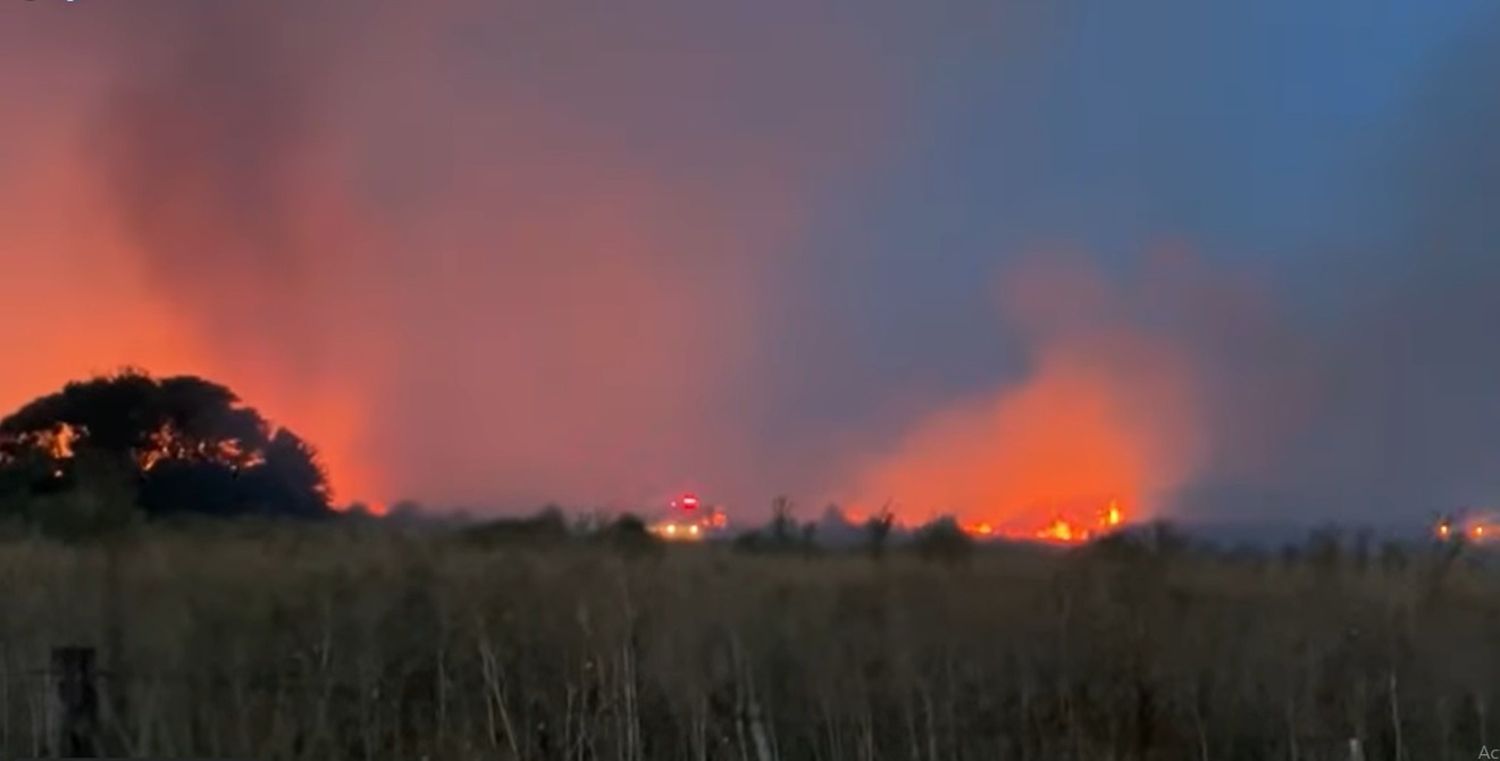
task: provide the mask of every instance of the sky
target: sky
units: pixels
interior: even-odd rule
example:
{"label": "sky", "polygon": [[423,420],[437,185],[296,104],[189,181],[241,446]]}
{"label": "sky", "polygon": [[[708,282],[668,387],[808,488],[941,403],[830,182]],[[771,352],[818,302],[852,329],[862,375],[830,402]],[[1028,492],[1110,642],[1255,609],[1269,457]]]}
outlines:
{"label": "sky", "polygon": [[1008,523],[1116,498],[1143,514],[1390,521],[1500,504],[1500,317],[1499,153],[1500,8],[1478,0],[1441,3],[768,2],[518,3],[472,0],[36,1],[0,5],[0,139],[0,263],[8,318],[0,327],[0,408],[12,408],[71,379],[124,366],[213,377],[320,447],[340,499],[524,512],[550,501],[573,507],[631,507],[689,489],[751,516],[785,493],[811,512],[825,502]]}

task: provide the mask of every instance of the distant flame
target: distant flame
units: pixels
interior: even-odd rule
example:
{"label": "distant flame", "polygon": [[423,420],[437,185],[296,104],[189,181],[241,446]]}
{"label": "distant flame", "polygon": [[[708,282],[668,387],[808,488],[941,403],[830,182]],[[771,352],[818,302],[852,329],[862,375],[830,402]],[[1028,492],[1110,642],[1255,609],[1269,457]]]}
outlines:
{"label": "distant flame", "polygon": [[71,459],[74,455],[73,445],[82,437],[82,432],[68,423],[60,423],[55,430],[42,434],[41,443],[51,457],[55,459]]}
{"label": "distant flame", "polygon": [[972,536],[984,538],[997,536],[1020,541],[1038,541],[1062,544],[1072,544],[1086,542],[1099,537],[1120,526],[1125,522],[1125,514],[1117,500],[1111,500],[1097,516],[1090,519],[1084,519],[1056,516],[1039,528],[1013,528],[997,529],[995,525],[987,521],[970,522],[962,525],[963,530]]}
{"label": "distant flame", "polygon": [[1068,543],[1086,538],[1086,532],[1075,532],[1071,524],[1065,520],[1058,519],[1049,526],[1036,533],[1036,538],[1046,541],[1054,541]]}
{"label": "distant flame", "polygon": [[1146,519],[1191,477],[1205,451],[1196,367],[1172,336],[1160,335],[1125,318],[1135,307],[1128,293],[1117,292],[1092,270],[1040,262],[1007,274],[1000,297],[1011,321],[1025,332],[1031,352],[1026,374],[992,391],[938,407],[916,421],[896,444],[862,462],[849,490],[858,502],[890,501],[905,519],[951,514],[974,536],[985,523],[996,536],[1057,543],[1082,543],[1134,520]]}

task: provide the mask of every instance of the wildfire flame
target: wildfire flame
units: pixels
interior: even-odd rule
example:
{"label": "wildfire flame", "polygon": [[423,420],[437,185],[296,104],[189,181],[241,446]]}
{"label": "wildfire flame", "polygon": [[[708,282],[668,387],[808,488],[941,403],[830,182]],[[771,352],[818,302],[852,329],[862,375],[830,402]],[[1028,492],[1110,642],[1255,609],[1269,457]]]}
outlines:
{"label": "wildfire flame", "polygon": [[82,431],[67,423],[60,423],[54,431],[43,433],[41,437],[41,444],[54,459],[71,459],[74,455],[74,445],[82,436]]}
{"label": "wildfire flame", "polygon": [[972,536],[987,538],[998,536],[1014,540],[1025,540],[1059,544],[1078,544],[1097,538],[1122,525],[1125,520],[1125,514],[1117,500],[1111,500],[1103,510],[1090,519],[1084,519],[1056,516],[1040,528],[999,530],[989,521],[981,521],[964,524],[962,528]]}
{"label": "wildfire flame", "polygon": [[917,420],[900,440],[864,461],[848,490],[859,500],[885,499],[903,506],[908,516],[931,509],[951,512],[972,535],[1063,544],[1084,543],[1146,516],[1190,479],[1207,450],[1196,366],[1172,337],[1120,318],[1136,309],[1133,295],[1110,288],[1108,280],[1086,266],[1037,261],[1005,273],[999,298],[1010,322],[1022,330],[1032,354],[1025,373],[988,393],[970,396],[936,408]]}
{"label": "wildfire flame", "polygon": [[1059,519],[1047,527],[1040,530],[1036,533],[1036,538],[1046,541],[1054,541],[1064,543],[1084,540],[1086,532],[1080,531],[1076,532],[1068,521]]}

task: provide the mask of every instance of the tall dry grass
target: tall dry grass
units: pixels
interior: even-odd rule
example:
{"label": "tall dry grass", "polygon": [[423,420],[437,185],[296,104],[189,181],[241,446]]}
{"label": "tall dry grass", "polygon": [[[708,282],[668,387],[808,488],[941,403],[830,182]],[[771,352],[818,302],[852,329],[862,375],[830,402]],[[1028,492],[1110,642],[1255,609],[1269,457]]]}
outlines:
{"label": "tall dry grass", "polygon": [[47,753],[48,651],[55,645],[83,644],[100,650],[106,750],[129,756],[323,759],[810,759],[1034,759],[1347,759],[1352,737],[1370,760],[1466,758],[1500,739],[1494,709],[1500,672],[1500,577],[1483,563],[1432,547],[1368,557],[1321,545],[1287,557],[1203,554],[1171,543],[1116,544],[1063,554],[1011,548],[942,557],[892,550],[879,559],[863,553],[748,553],[717,546],[625,551],[585,543],[479,542],[369,528],[262,529],[143,531],[113,547],[70,547],[27,538],[0,543],[0,748],[6,755]]}

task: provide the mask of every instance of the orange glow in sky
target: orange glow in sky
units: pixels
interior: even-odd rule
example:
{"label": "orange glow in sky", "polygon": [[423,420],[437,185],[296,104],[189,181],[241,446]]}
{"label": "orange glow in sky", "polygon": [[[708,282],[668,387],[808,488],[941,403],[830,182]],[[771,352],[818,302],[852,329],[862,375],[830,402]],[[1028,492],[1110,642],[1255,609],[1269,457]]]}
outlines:
{"label": "orange glow in sky", "polygon": [[1002,535],[1068,543],[1090,538],[1126,522],[1150,518],[1153,500],[1176,485],[1194,465],[1201,426],[1196,409],[1193,376],[1185,360],[1167,344],[1111,324],[1111,292],[1089,273],[1052,266],[1017,272],[1007,284],[1006,303],[1032,331],[1036,348],[1032,372],[998,391],[943,408],[918,421],[898,447],[865,468],[859,492],[861,504],[889,502],[906,523],[919,523],[947,513],[978,534],[982,526]]}

